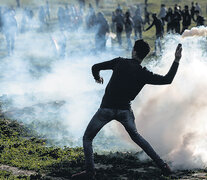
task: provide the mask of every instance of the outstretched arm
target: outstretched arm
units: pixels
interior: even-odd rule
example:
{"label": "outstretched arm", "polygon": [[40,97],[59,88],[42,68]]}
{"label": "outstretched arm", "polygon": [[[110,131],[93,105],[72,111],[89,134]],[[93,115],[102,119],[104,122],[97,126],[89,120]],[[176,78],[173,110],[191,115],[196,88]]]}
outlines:
{"label": "outstretched arm", "polygon": [[104,78],[100,77],[100,71],[103,70],[108,70],[111,69],[112,71],[115,66],[118,60],[117,58],[115,59],[114,59],[110,61],[102,62],[103,63],[94,64],[92,67],[92,73],[94,78],[97,83],[103,84],[103,79]]}
{"label": "outstretched arm", "polygon": [[146,84],[161,85],[167,84],[171,84],[174,78],[178,68],[179,62],[181,58],[182,46],[183,45],[179,44],[176,49],[175,55],[175,59],[170,69],[166,75],[164,76],[156,74],[154,74],[151,72],[146,70],[145,73],[146,73],[145,76]]}
{"label": "outstretched arm", "polygon": [[154,26],[154,20],[152,23],[145,31],[148,31],[151,27],[152,29],[153,24]]}

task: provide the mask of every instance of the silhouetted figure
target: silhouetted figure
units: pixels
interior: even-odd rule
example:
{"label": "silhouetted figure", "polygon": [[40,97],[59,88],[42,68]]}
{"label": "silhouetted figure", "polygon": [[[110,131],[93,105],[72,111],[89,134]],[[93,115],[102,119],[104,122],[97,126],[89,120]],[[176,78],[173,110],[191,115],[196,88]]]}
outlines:
{"label": "silhouetted figure", "polygon": [[141,16],[141,12],[140,7],[138,4],[137,7],[135,11],[135,14],[139,15],[140,16]]}
{"label": "silhouetted figure", "polygon": [[112,21],[111,27],[111,31],[114,33],[116,30],[116,26],[115,28],[116,20],[115,22],[116,18],[115,12],[112,12],[111,22]]}
{"label": "silhouetted figure", "polygon": [[99,7],[100,0],[95,0],[96,4],[96,8],[100,8]]}
{"label": "silhouetted figure", "polygon": [[191,10],[190,8],[191,16],[192,20],[195,21],[194,14],[195,16],[195,6],[193,1],[191,4]]}
{"label": "silhouetted figure", "polygon": [[195,11],[199,11],[200,16],[202,14],[202,10],[199,4],[197,3],[199,2],[196,2],[195,7]]}
{"label": "silhouetted figure", "polygon": [[20,0],[16,0],[17,6],[19,9],[20,7]]}
{"label": "silhouetted figure", "polygon": [[89,2],[89,7],[88,14],[86,16],[86,26],[88,30],[92,29],[94,26],[96,22],[96,17],[95,12],[93,7]]}
{"label": "silhouetted figure", "polygon": [[176,31],[174,32],[180,34],[180,27],[181,15],[177,7],[177,6],[174,7],[173,20],[173,29]]}
{"label": "silhouetted figure", "polygon": [[138,39],[142,39],[142,33],[143,25],[144,23],[140,14],[136,14],[136,12],[134,16],[133,15],[134,28],[134,32],[135,36],[134,39],[137,40]]}
{"label": "silhouetted figure", "polygon": [[106,46],[106,33],[109,33],[109,25],[103,14],[104,13],[99,12],[97,15],[96,21],[97,31],[95,37],[95,42],[96,48],[98,51],[102,51],[105,50]]}
{"label": "silhouetted figure", "polygon": [[82,12],[85,8],[85,0],[78,0],[79,2],[79,6]]}
{"label": "silhouetted figure", "polygon": [[120,4],[119,3],[115,11],[115,12],[119,11],[121,15],[122,14],[123,16],[123,11]]}
{"label": "silhouetted figure", "polygon": [[120,9],[116,9],[116,15],[115,19],[116,27],[116,32],[119,45],[122,45],[122,34],[124,23],[124,18],[122,14],[122,11]]}
{"label": "silhouetted figure", "polygon": [[132,46],[131,40],[131,36],[133,27],[134,26],[133,21],[130,15],[130,13],[128,10],[125,15],[124,23],[125,27],[125,29],[127,40],[127,49],[130,50],[131,50]]}
{"label": "silhouetted figure", "polygon": [[145,0],[145,7],[149,6],[148,5],[148,0]]}
{"label": "silhouetted figure", "polygon": [[13,10],[9,9],[6,9],[4,13],[2,15],[2,30],[6,38],[7,46],[8,55],[12,55],[14,51],[15,39],[16,34],[18,29],[17,28],[17,22],[15,18],[15,14]]}
{"label": "silhouetted figure", "polygon": [[172,33],[173,31],[173,27],[174,29],[173,24],[173,17],[174,19],[172,8],[168,8],[168,11],[166,15],[165,20],[167,23],[167,31],[168,33]]}
{"label": "silhouetted figure", "polygon": [[154,25],[156,29],[156,33],[155,48],[155,55],[157,55],[157,52],[159,46],[160,53],[162,49],[161,40],[162,36],[163,38],[163,31],[164,33],[163,29],[163,25],[161,20],[157,18],[156,14],[152,14],[153,21],[151,25],[146,29],[146,31],[153,27]]}
{"label": "silhouetted figure", "polygon": [[163,25],[165,25],[165,19],[167,12],[165,5],[166,4],[161,4],[161,8],[159,14],[159,16],[158,16],[162,21]]}
{"label": "silhouetted figure", "polygon": [[47,21],[50,21],[50,10],[49,3],[50,2],[46,1],[46,15]]}
{"label": "silhouetted figure", "polygon": [[182,12],[182,24],[183,26],[181,34],[187,29],[188,29],[188,28],[191,24],[191,16],[189,12],[188,6],[186,5],[184,10]]}
{"label": "silhouetted figure", "polygon": [[144,24],[148,23],[146,24],[150,25],[150,14],[147,9],[147,7],[145,7],[144,10]]}
{"label": "silhouetted figure", "polygon": [[199,11],[195,11],[196,19],[196,26],[203,26],[205,21],[205,20],[203,16],[201,16]]}
{"label": "silhouetted figure", "polygon": [[113,120],[116,120],[122,124],[125,128],[131,138],[138,146],[142,148],[145,153],[151,158],[162,171],[162,174],[168,175],[172,173],[170,168],[160,157],[154,150],[150,144],[138,133],[135,122],[135,118],[133,112],[131,108],[131,101],[133,101],[143,88],[147,84],[158,85],[162,85],[171,84],[176,74],[181,56],[182,47],[179,44],[177,48],[175,54],[175,59],[168,73],[164,76],[152,73],[147,68],[140,66],[143,60],[149,52],[150,50],[149,44],[142,40],[137,40],[133,48],[132,53],[132,59],[123,58],[119,57],[112,60],[96,64],[92,66],[92,73],[94,78],[97,83],[103,84],[103,79],[100,75],[100,71],[105,70],[112,70],[113,72],[109,82],[106,88],[100,107],[96,113],[91,120],[87,127],[83,137],[83,145],[85,158],[86,170],[80,173],[73,175],[71,179],[95,179],[95,169],[92,142],[97,134],[105,125]]}
{"label": "silhouetted figure", "polygon": [[59,7],[58,12],[58,16],[57,14],[58,18],[59,27],[61,31],[65,29],[65,10],[61,7]]}

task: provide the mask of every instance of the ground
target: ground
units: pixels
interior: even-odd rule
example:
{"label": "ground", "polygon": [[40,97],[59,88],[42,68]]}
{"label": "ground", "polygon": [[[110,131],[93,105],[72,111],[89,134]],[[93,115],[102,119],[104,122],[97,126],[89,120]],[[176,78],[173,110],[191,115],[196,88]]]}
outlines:
{"label": "ground", "polygon": [[[15,121],[4,118],[4,115],[1,115],[0,124],[0,129],[1,143],[0,149],[1,153],[0,162],[0,179],[7,179],[56,179],[54,180],[63,179],[71,179],[71,175],[77,172],[84,170],[83,148],[68,148],[70,147],[61,148],[54,146],[47,147],[47,140],[37,136],[34,131]],[[101,154],[95,153],[95,161],[97,169],[96,179],[101,180],[105,180],[112,179],[116,180],[121,179],[141,179],[145,180],[174,179],[207,179],[207,170],[192,170],[174,171],[172,175],[167,177],[162,175],[160,171],[151,160],[140,161],[138,157],[142,152],[137,153],[125,152],[115,152],[117,153]]]}

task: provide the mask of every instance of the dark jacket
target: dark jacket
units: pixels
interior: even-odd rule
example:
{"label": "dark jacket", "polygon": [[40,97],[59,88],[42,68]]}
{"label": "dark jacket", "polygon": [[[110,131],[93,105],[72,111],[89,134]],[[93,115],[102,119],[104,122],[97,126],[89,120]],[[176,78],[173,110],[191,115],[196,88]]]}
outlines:
{"label": "dark jacket", "polygon": [[179,11],[175,11],[173,14],[173,24],[176,25],[180,24],[181,19],[181,15]]}
{"label": "dark jacket", "polygon": [[154,74],[141,66],[137,60],[131,59],[125,59],[120,57],[112,60],[101,63],[96,64],[92,66],[92,74],[97,81],[100,77],[99,73],[101,69],[102,70],[113,70],[113,73],[109,82],[106,88],[105,93],[102,100],[101,107],[102,108],[125,109],[130,109],[130,105],[132,100],[134,100],[145,84],[162,85],[171,83],[177,71],[178,63],[174,62],[171,67],[169,71],[165,76]]}
{"label": "dark jacket", "polygon": [[201,26],[204,25],[204,21],[205,21],[204,17],[203,17],[199,15],[196,20],[197,26]]}
{"label": "dark jacket", "polygon": [[125,25],[125,29],[126,33],[131,32],[132,32],[133,26],[133,22],[131,18],[130,17],[126,17],[128,18],[125,18],[124,25]]}
{"label": "dark jacket", "polygon": [[189,12],[190,11],[182,11],[182,17],[183,21],[182,22],[183,26],[190,26],[191,24],[191,16]]}
{"label": "dark jacket", "polygon": [[173,13],[172,12],[168,12],[165,17],[165,21],[169,24],[172,24],[173,20]]}
{"label": "dark jacket", "polygon": [[163,24],[161,20],[157,18],[155,18],[152,23],[146,30],[146,31],[150,29],[150,27],[151,29],[154,24],[156,28],[156,35],[158,36],[162,36],[164,31]]}

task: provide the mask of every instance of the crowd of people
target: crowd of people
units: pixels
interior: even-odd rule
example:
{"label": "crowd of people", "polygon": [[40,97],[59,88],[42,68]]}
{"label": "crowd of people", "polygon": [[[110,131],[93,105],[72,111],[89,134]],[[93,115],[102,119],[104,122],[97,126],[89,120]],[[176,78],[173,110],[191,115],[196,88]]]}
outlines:
{"label": "crowd of people", "polygon": [[[34,29],[34,24],[38,24],[38,31],[44,31],[45,27],[50,26],[52,20],[57,19],[60,31],[74,31],[81,27],[90,32],[95,33],[95,46],[97,50],[104,50],[106,47],[106,35],[111,32],[115,35],[119,46],[122,46],[123,33],[125,30],[126,35],[127,49],[131,51],[132,45],[132,34],[134,31],[134,40],[142,39],[143,35],[143,31],[147,31],[155,25],[156,30],[155,53],[162,50],[161,39],[165,33],[174,33],[181,34],[191,26],[192,22],[195,22],[196,26],[200,26],[204,25],[205,19],[202,15],[202,11],[200,5],[197,3],[192,2],[190,7],[186,4],[183,9],[176,3],[172,9],[172,7],[166,8],[165,4],[161,4],[160,13],[149,12],[147,1],[143,4],[140,4],[136,6],[130,6],[125,13],[119,3],[117,7],[111,14],[111,21],[109,23],[101,10],[100,4],[100,0],[95,0],[96,9],[90,2],[87,6],[85,0],[79,0],[79,5],[71,5],[65,4],[65,6],[59,6],[56,17],[51,20],[50,5],[48,0],[46,0],[45,5],[40,7],[36,16],[35,17],[34,9],[28,7],[22,10],[22,16],[21,21],[18,25],[15,15],[15,8],[0,8],[0,30],[5,36],[7,43],[8,53],[12,55],[14,48],[15,36],[17,32],[24,33],[29,30]],[[17,8],[21,9],[20,1],[16,0],[17,4]]]}

